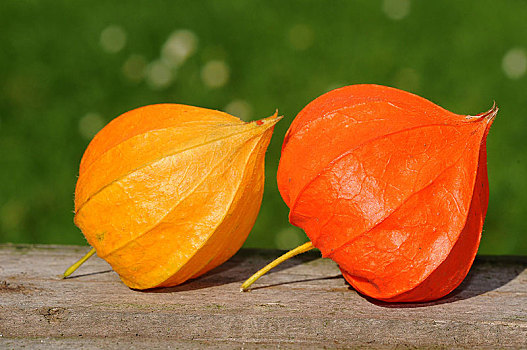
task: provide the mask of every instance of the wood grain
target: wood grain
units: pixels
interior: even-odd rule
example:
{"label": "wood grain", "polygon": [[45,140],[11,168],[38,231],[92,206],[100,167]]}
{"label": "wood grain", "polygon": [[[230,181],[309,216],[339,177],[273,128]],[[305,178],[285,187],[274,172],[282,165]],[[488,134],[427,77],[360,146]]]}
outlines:
{"label": "wood grain", "polygon": [[346,348],[359,346],[365,348],[408,348],[423,347],[446,348],[527,348],[527,257],[478,257],[468,277],[460,287],[447,297],[433,303],[415,304],[386,304],[364,298],[346,284],[335,264],[312,252],[293,258],[259,280],[251,292],[239,293],[240,283],[282,252],[269,250],[242,250],[228,262],[204,276],[177,287],[146,291],[137,291],[127,288],[103,260],[93,257],[70,278],[63,281],[60,277],[63,270],[87,251],[88,247],[0,245],[0,348],[169,348],[277,348]]}

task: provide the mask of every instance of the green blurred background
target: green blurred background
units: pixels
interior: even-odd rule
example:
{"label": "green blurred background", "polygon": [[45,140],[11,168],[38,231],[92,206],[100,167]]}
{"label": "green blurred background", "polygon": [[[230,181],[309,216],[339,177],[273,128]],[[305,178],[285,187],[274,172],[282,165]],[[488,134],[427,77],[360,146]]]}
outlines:
{"label": "green blurred background", "polygon": [[302,231],[288,224],[287,210],[278,193],[275,177],[283,137],[294,116],[310,101],[333,88],[356,83],[377,83],[396,87],[416,93],[456,113],[475,114],[488,110],[495,100],[501,109],[488,138],[490,202],[480,254],[527,254],[526,232],[527,202],[526,132],[527,88],[527,1],[456,1],[367,0],[359,1],[91,1],[5,1],[0,7],[0,242],[86,244],[82,234],[73,224],[73,193],[81,155],[94,134],[114,117],[139,106],[163,102],[180,103],[223,110],[247,120],[270,116],[277,108],[286,118],[278,124],[267,155],[266,173],[267,179],[262,209],[246,246],[291,248],[307,240]]}

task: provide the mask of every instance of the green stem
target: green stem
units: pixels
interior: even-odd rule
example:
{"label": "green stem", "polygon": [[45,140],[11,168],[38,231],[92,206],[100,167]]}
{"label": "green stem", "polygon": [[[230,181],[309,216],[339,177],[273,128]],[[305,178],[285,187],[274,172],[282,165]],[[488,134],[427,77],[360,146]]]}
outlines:
{"label": "green stem", "polygon": [[63,278],[65,278],[69,276],[79,267],[87,260],[93,255],[97,252],[96,251],[95,248],[92,248],[88,253],[75,263],[72,265],[67,269],[66,270],[63,275]]}
{"label": "green stem", "polygon": [[251,285],[262,276],[270,270],[285,261],[297,255],[305,252],[310,250],[314,248],[312,242],[308,242],[286,253],[280,257],[276,259],[253,275],[242,284],[240,291],[244,292],[248,290]]}

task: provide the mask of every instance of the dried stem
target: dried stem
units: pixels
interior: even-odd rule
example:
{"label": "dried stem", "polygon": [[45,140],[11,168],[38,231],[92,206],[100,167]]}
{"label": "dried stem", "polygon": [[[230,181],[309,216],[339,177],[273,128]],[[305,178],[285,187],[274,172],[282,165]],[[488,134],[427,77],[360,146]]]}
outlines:
{"label": "dried stem", "polygon": [[273,268],[292,257],[310,250],[314,248],[312,242],[308,242],[286,253],[280,257],[276,259],[266,266],[258,271],[243,283],[240,289],[243,292],[248,291],[249,287],[257,280],[266,273]]}
{"label": "dried stem", "polygon": [[66,270],[63,275],[63,278],[65,278],[69,276],[79,267],[87,260],[93,255],[97,252],[96,251],[95,248],[92,248],[88,253],[75,263],[72,265],[67,269]]}

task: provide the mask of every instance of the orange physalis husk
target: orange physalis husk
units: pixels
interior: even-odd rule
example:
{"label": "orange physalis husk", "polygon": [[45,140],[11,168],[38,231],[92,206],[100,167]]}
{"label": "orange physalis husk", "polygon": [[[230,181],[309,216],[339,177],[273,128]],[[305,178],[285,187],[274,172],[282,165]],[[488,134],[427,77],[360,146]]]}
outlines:
{"label": "orange physalis husk", "polygon": [[467,275],[477,252],[488,202],[488,186],[485,142],[489,128],[497,112],[497,108],[476,116],[456,115],[416,95],[392,88],[374,85],[355,85],[334,90],[318,98],[306,106],[294,120],[285,137],[277,177],[279,190],[290,211],[290,222],[304,230],[315,248],[338,264],[346,280],[358,291],[372,298],[392,302],[418,302],[438,299],[455,289]]}
{"label": "orange physalis husk", "polygon": [[276,115],[259,121],[246,123],[223,112],[176,104],[158,104],[135,109],[113,120],[94,137],[83,156],[75,193],[75,222],[99,256],[109,263],[128,287],[139,289],[173,286],[199,276],[226,261],[241,247],[253,225],[260,207],[264,186],[264,166],[265,152],[271,138],[273,127],[280,118]]}

